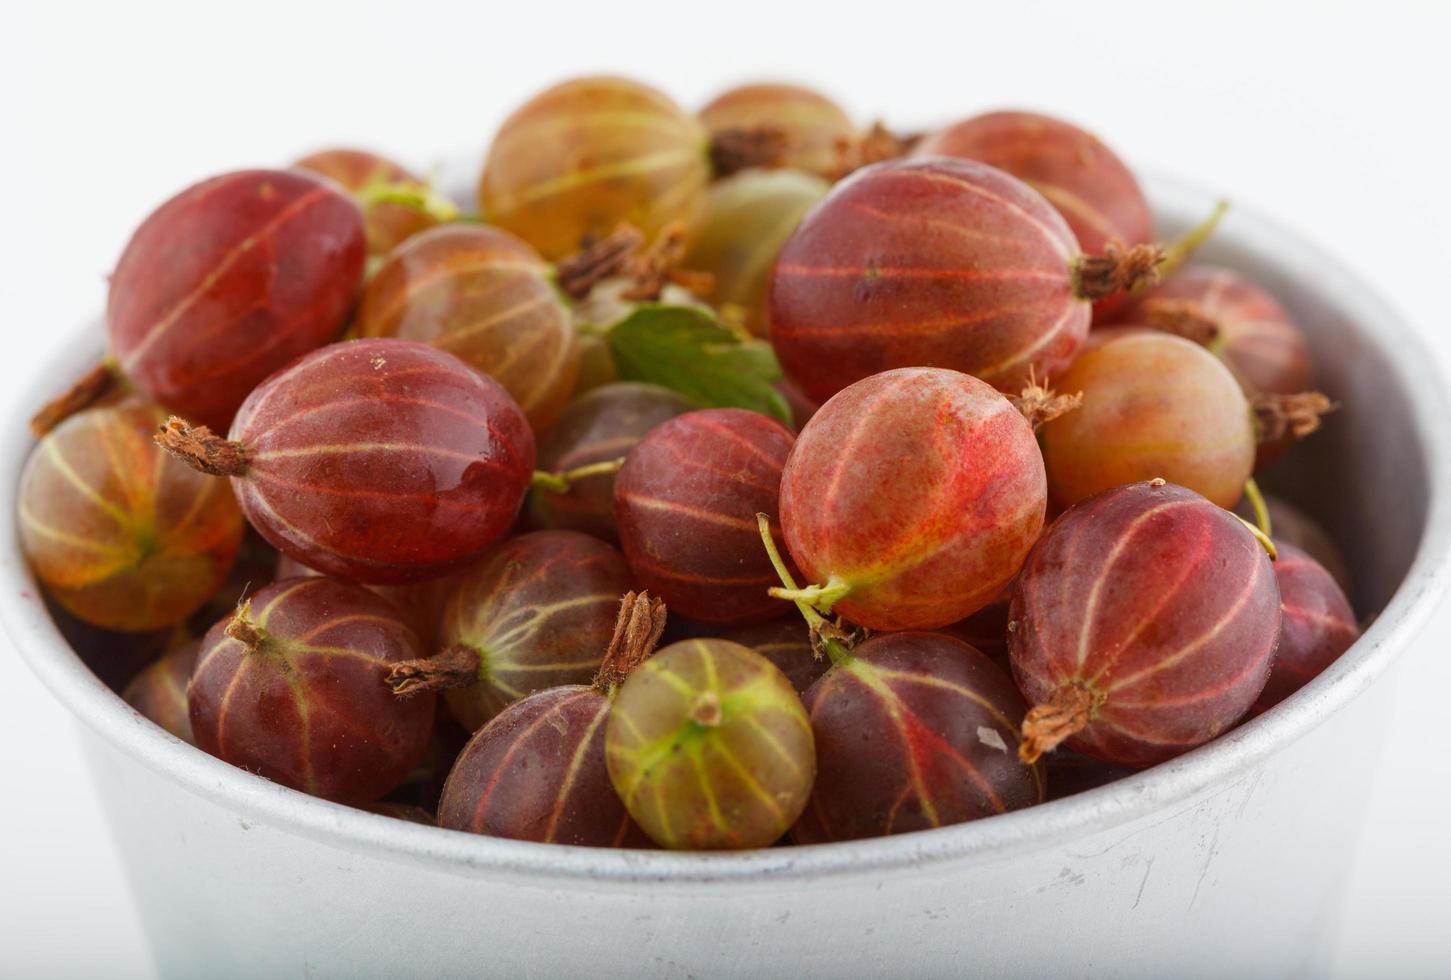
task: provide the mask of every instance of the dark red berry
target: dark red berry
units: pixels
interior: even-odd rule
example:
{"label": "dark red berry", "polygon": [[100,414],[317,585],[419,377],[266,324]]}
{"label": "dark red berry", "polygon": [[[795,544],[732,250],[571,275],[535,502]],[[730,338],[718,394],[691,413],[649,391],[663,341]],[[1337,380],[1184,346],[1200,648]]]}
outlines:
{"label": "dark red berry", "polygon": [[1276,538],[1277,555],[1274,571],[1280,594],[1282,625],[1280,640],[1266,685],[1255,705],[1256,710],[1263,711],[1283,701],[1321,673],[1352,645],[1359,636],[1359,629],[1350,603],[1330,573],[1307,553],[1286,541]]}
{"label": "dark red berry", "polygon": [[188,642],[167,653],[131,680],[122,693],[122,697],[143,716],[179,739],[195,744],[188,708],[187,689],[199,649],[199,642]]}

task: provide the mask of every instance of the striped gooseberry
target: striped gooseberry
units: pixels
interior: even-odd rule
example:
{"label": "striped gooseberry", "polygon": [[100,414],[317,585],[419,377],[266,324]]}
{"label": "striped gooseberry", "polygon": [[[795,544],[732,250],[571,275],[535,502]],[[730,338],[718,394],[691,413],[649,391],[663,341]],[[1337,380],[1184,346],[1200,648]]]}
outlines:
{"label": "striped gooseberry", "polygon": [[352,194],[363,212],[368,251],[371,256],[383,256],[412,236],[458,216],[456,207],[432,191],[424,181],[396,162],[369,151],[350,148],[333,148],[312,153],[296,161],[292,167],[329,178]]}
{"label": "striped gooseberry", "polygon": [[1062,120],[1026,111],[997,111],[969,118],[926,136],[913,147],[913,156],[942,156],[969,159],[1003,170],[1033,187],[1063,216],[1084,253],[1097,254],[1113,242],[1132,245],[1154,242],[1154,225],[1148,203],[1132,172],[1109,147],[1089,132]]}
{"label": "striped gooseberry", "polygon": [[167,414],[155,406],[134,402],[88,410],[69,418],[40,440],[24,467],[18,490],[18,530],[21,547],[37,579],[60,605],[80,619],[106,629],[141,632],[177,624],[203,605],[225,580],[236,557],[244,526],[232,489],[169,458],[150,438]]}
{"label": "striped gooseberry", "polygon": [[611,783],[605,760],[605,724],[615,697],[630,672],[652,652],[665,624],[665,605],[642,594],[629,593],[621,598],[619,618],[593,683],[550,687],[513,702],[471,738],[451,770],[439,805],[438,822],[441,827],[507,838],[587,846],[648,847],[652,843],[631,819]]}
{"label": "striped gooseberry", "polygon": [[[1138,296],[1114,315],[1118,322],[1141,325],[1180,335],[1204,346],[1228,366],[1248,398],[1261,394],[1290,396],[1310,390],[1315,382],[1308,341],[1303,331],[1271,295],[1232,269],[1195,265],[1178,272]],[[1287,438],[1260,444],[1256,468],[1263,468],[1283,453],[1291,441]]]}
{"label": "striped gooseberry", "polygon": [[[432,649],[435,645],[440,617],[445,603],[461,572],[455,572],[435,578],[393,585],[369,585],[369,590],[383,597],[392,603],[405,623],[416,631],[425,649]],[[256,585],[289,578],[319,576],[324,574],[307,566],[284,554],[275,555],[273,574]],[[234,597],[230,605],[235,605],[241,597]]]}
{"label": "striped gooseberry", "polygon": [[730,641],[708,638],[683,641],[666,647],[636,667],[618,691],[606,722],[605,753],[610,780],[633,819],[657,844],[670,849],[739,849],[770,846],[786,833],[807,802],[816,771],[812,731],[800,698],[786,676],[758,652]]}
{"label": "striped gooseberry", "polygon": [[503,122],[489,150],[479,185],[480,210],[489,222],[526,240],[546,258],[554,261],[578,250],[587,240],[611,234],[621,222],[629,222],[651,238],[675,222],[693,222],[703,205],[711,170],[709,139],[702,125],[657,89],[624,78],[592,77],[566,81],[535,96]]}
{"label": "striped gooseberry", "polygon": [[308,567],[352,581],[387,584],[437,577],[478,554],[510,530],[532,475],[535,451],[533,434],[517,405],[497,383],[445,352],[411,340],[371,339],[336,343],[302,358],[258,387],[239,411],[227,440],[174,418],[155,437],[166,448],[205,473],[230,477],[246,517],[272,545]]}
{"label": "striped gooseberry", "polygon": [[362,277],[366,249],[362,216],[357,205],[331,183],[306,173],[271,170],[248,170],[219,176],[190,187],[160,206],[136,230],[111,274],[107,306],[110,357],[61,398],[43,408],[31,423],[38,435],[122,381],[153,402],[213,427],[225,428],[244,399],[259,382],[300,355],[333,340],[341,330]]}
{"label": "striped gooseberry", "polygon": [[694,409],[694,405],[680,394],[658,385],[630,382],[617,382],[598,387],[574,399],[539,442],[537,465],[541,473],[536,477],[528,498],[528,514],[534,527],[577,530],[614,542],[618,540],[614,514],[615,461],[620,460],[649,432],[670,419]]}
{"label": "striped gooseberry", "polygon": [[122,698],[140,714],[172,735],[184,741],[195,744],[188,707],[187,688],[198,654],[199,640],[178,645],[135,676],[122,691]]}
{"label": "striped gooseberry", "polygon": [[809,802],[790,833],[795,843],[806,844],[890,835],[959,823],[1036,804],[1045,799],[1042,767],[1024,763],[1018,755],[1025,704],[1009,677],[977,649],[942,633],[903,632],[877,635],[846,652],[831,642],[833,665],[803,696],[816,746],[818,773]]}
{"label": "striped gooseberry", "polygon": [[622,549],[639,583],[684,616],[705,622],[728,625],[767,620],[789,609],[766,591],[776,579],[757,532],[756,513],[764,512],[776,518],[783,465],[794,443],[791,433],[779,423],[758,413],[740,409],[705,409],[680,415],[651,430],[628,454],[615,483],[615,517]]}
{"label": "striped gooseberry", "polygon": [[388,678],[395,691],[404,697],[425,690],[442,690],[454,716],[470,730],[477,730],[514,700],[548,687],[587,683],[598,669],[615,624],[620,597],[631,588],[631,575],[622,556],[610,544],[574,531],[539,531],[515,537],[496,546],[459,577],[444,601],[438,632],[439,654],[424,660],[410,661],[396,666]]}
{"label": "striped gooseberry", "polygon": [[715,306],[738,311],[747,329],[756,336],[767,335],[766,297],[772,265],[779,250],[808,210],[828,192],[829,185],[818,177],[792,169],[772,170],[751,169],[722,180],[711,187],[703,217],[693,232],[681,266],[687,269],[707,273],[712,277],[712,287],[706,296]]}
{"label": "striped gooseberry", "polygon": [[1154,279],[1163,254],[1156,246],[1109,247],[1100,255],[1085,255],[1062,217],[1038,192],[1004,171],[968,160],[930,157],[891,161],[864,168],[836,186],[805,218],[780,250],[773,270],[768,302],[770,333],[783,367],[811,397],[822,400],[858,380],[889,369],[913,366],[950,368],[974,375],[1006,391],[1017,391],[1030,377],[1047,378],[1064,369],[1081,348],[1088,332],[1093,301]]}
{"label": "striped gooseberry", "polygon": [[188,688],[189,713],[197,745],[217,758],[292,788],[339,803],[369,804],[399,784],[422,756],[432,734],[435,704],[432,695],[404,701],[394,697],[385,680],[392,664],[419,656],[419,641],[386,600],[359,586],[319,577],[280,581],[256,593],[231,616],[214,625],[203,640]]}
{"label": "striped gooseberry", "polygon": [[799,590],[773,590],[776,594],[799,599],[875,630],[933,629],[957,622],[995,600],[1017,571],[1042,529],[1047,498],[1043,463],[1031,425],[1012,402],[984,382],[958,371],[905,367],[858,381],[823,405],[801,431],[781,477],[780,521],[788,551],[812,586]]}
{"label": "striped gooseberry", "polygon": [[1239,500],[1254,469],[1257,442],[1265,439],[1308,434],[1318,427],[1319,412],[1329,406],[1318,394],[1248,400],[1228,367],[1202,347],[1180,337],[1147,330],[1098,330],[1089,346],[1056,382],[1063,390],[1082,394],[1081,408],[1045,423],[1042,432],[1043,453],[1053,500],[1065,507],[1113,487],[1156,477],[1190,488],[1222,507],[1231,507]]}
{"label": "striped gooseberry", "polygon": [[784,152],[778,161],[781,166],[831,181],[854,169],[858,162],[862,133],[844,110],[832,100],[818,92],[798,85],[778,83],[753,83],[739,86],[721,93],[700,110],[698,118],[712,137],[729,137],[733,134],[768,131],[778,133],[784,144]]}
{"label": "striped gooseberry", "polygon": [[1351,604],[1330,572],[1303,550],[1278,537],[1274,539],[1278,553],[1273,567],[1279,591],[1282,620],[1280,639],[1267,682],[1256,703],[1256,710],[1263,711],[1283,701],[1321,673],[1351,646],[1360,634]]}
{"label": "striped gooseberry", "polygon": [[1141,768],[1170,759],[1218,736],[1239,721],[1263,690],[1281,630],[1280,598],[1267,549],[1239,518],[1189,489],[1155,480],[1114,488],[1067,509],[1042,536],[1019,577],[1011,605],[1010,656],[1015,677],[1031,707],[1024,723],[1023,758],[1033,760],[1061,743],[1082,754],[1120,766]]}

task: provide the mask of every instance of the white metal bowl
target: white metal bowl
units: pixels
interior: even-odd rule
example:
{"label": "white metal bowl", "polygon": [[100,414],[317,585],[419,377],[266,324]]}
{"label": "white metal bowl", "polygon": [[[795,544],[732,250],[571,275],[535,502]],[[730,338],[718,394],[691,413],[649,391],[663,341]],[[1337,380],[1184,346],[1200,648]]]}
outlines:
{"label": "white metal bowl", "polygon": [[[1286,976],[1315,973],[1335,919],[1392,690],[1387,671],[1414,639],[1446,584],[1451,523],[1451,416],[1431,356],[1394,311],[1333,258],[1265,221],[1235,210],[1202,257],[1243,270],[1274,291],[1311,334],[1323,387],[1347,406],[1281,470],[1279,490],[1304,503],[1337,534],[1355,571],[1357,608],[1378,615],[1361,640],[1327,672],[1282,706],[1178,760],[1097,790],[1015,813],[935,831],[851,843],[722,855],[616,851],[536,845],[433,829],[323,802],[234,769],[173,738],[140,717],[92,676],[56,631],[20,554],[12,520],[0,520],[0,612],[17,647],[49,688],[83,723],[84,741],[163,974],[178,977],[628,976],[637,977]],[[1157,179],[1149,187],[1163,227],[1173,232],[1208,212],[1209,195]],[[3,427],[0,511],[13,515],[15,482],[31,444],[14,424]],[[77,373],[97,352],[90,338],[37,375],[30,402],[42,402],[53,379]]]}

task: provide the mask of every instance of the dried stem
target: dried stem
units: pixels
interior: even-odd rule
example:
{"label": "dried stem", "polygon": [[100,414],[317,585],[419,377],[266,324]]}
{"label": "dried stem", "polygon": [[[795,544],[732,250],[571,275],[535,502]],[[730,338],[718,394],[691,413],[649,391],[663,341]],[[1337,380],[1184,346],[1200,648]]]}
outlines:
{"label": "dried stem", "polygon": [[693,702],[690,714],[691,721],[702,727],[714,728],[719,726],[722,720],[722,707],[719,695],[713,690],[706,690],[701,692]]}
{"label": "dried stem", "polygon": [[627,457],[621,457],[585,465],[564,471],[533,471],[532,484],[535,488],[556,493],[566,493],[578,482],[589,477],[615,474],[621,469]]}
{"label": "dried stem", "polygon": [[32,417],[29,424],[32,433],[37,439],[44,436],[69,417],[97,404],[119,386],[119,378],[110,364],[103,363],[92,369],[63,394],[45,405]]}
{"label": "dried stem", "polygon": [[749,168],[778,168],[784,166],[791,148],[791,142],[786,132],[777,126],[761,125],[750,127],[739,127],[722,130],[713,135],[709,151],[713,172],[717,178],[725,177]]}
{"label": "dried stem", "polygon": [[1051,751],[1069,737],[1084,728],[1092,719],[1101,700],[1086,688],[1075,684],[1067,684],[1056,689],[1046,703],[1033,706],[1027,713],[1022,728],[1022,740],[1019,746],[1019,758],[1026,764],[1033,764],[1046,752]]}
{"label": "dried stem", "polygon": [[1314,391],[1285,395],[1259,394],[1252,399],[1252,408],[1257,424],[1258,442],[1271,443],[1290,437],[1300,439],[1318,430],[1323,416],[1339,407],[1321,392]]}
{"label": "dried stem", "polygon": [[1143,302],[1140,308],[1146,325],[1156,330],[1182,337],[1202,346],[1211,347],[1219,340],[1222,331],[1218,321],[1206,314],[1201,305],[1192,301],[1164,299],[1148,299]]}
{"label": "dried stem", "polygon": [[652,654],[661,637],[667,621],[667,612],[664,602],[645,593],[632,591],[623,596],[613,635],[593,684],[596,691],[612,697],[634,669]]}
{"label": "dried stem", "polygon": [[204,474],[216,476],[242,476],[248,469],[244,445],[227,440],[215,434],[206,426],[194,426],[173,415],[153,437],[154,441],[172,455]]}
{"label": "dried stem", "polygon": [[386,679],[394,694],[406,698],[425,691],[436,691],[465,687],[478,682],[481,676],[481,659],[478,650],[468,645],[456,644],[445,649],[432,657],[399,662],[392,667]]}
{"label": "dried stem", "polygon": [[1093,301],[1118,293],[1154,284],[1160,280],[1159,267],[1164,261],[1164,252],[1158,245],[1142,244],[1128,247],[1119,241],[1107,243],[1101,256],[1082,255],[1076,259],[1073,268],[1076,295],[1081,299]]}
{"label": "dried stem", "polygon": [[645,240],[642,231],[623,223],[609,236],[585,244],[580,251],[559,261],[555,266],[558,285],[567,295],[576,300],[583,299],[601,281],[617,274],[626,268]]}
{"label": "dried stem", "polygon": [[240,603],[232,619],[224,629],[225,635],[241,643],[250,654],[258,650],[265,638],[264,631],[250,618],[251,608],[251,599],[246,599]]}
{"label": "dried stem", "polygon": [[677,266],[685,254],[687,229],[684,223],[676,222],[664,229],[652,245],[635,253],[622,271],[633,280],[631,286],[621,294],[624,299],[634,301],[657,301],[667,284],[674,283],[699,295],[708,294],[713,287],[714,279],[709,273],[680,270]]}
{"label": "dried stem", "polygon": [[922,133],[900,134],[892,132],[878,119],[868,129],[862,136],[856,148],[857,166],[865,166],[906,156],[915,144],[922,139]]}
{"label": "dried stem", "polygon": [[1034,375],[1030,373],[1029,381],[1023,388],[1018,396],[1009,399],[1028,422],[1034,431],[1038,430],[1043,424],[1080,407],[1084,397],[1081,392],[1070,394],[1057,394],[1050,388],[1038,384]]}

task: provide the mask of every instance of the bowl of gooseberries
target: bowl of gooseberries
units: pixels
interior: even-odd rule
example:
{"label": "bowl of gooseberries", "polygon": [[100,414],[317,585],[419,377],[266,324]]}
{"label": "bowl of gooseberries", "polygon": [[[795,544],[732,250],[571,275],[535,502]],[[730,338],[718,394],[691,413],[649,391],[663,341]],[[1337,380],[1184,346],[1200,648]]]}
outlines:
{"label": "bowl of gooseberries", "polygon": [[[421,959],[563,973],[665,963],[710,974],[925,975],[975,964],[1062,967],[1113,945],[1086,925],[1024,944],[1025,928],[1174,908],[1194,930],[1144,927],[1137,968],[1230,949],[1252,906],[1258,927],[1302,938],[1267,953],[1291,965],[1320,921],[1360,819],[1343,788],[1369,780],[1388,695],[1377,679],[1411,640],[1446,573],[1447,429],[1442,388],[1413,332],[1336,260],[1265,221],[1172,179],[1142,179],[1100,138],[1065,120],[1025,111],[978,112],[909,135],[794,84],[739,85],[692,114],[659,89],[624,78],[587,76],[536,93],[501,124],[485,156],[434,180],[374,152],[342,147],[197,180],[157,206],[134,232],[109,279],[105,312],[64,355],[39,366],[8,440],[5,622],[29,664],[83,723],[96,777],[147,917],[169,970],[238,958],[288,971],[322,948],[342,972],[394,974]],[[360,939],[355,922],[382,912],[393,927]],[[1294,874],[1255,868],[1267,848]]]}

